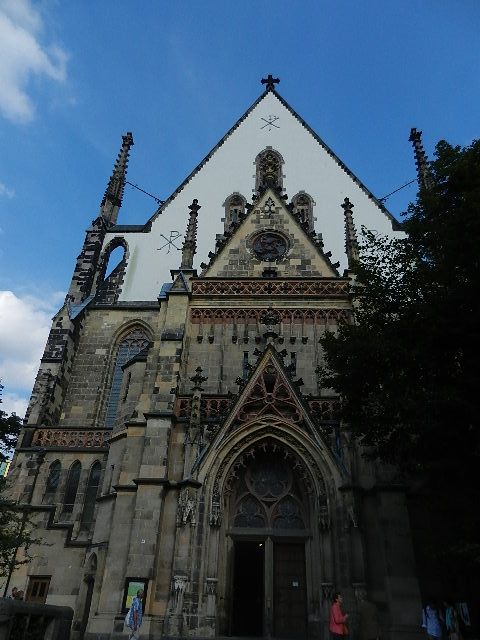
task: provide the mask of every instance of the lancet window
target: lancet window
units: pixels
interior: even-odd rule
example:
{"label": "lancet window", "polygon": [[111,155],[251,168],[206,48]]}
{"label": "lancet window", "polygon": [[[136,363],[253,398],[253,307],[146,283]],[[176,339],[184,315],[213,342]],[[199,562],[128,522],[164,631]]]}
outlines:
{"label": "lancet window", "polygon": [[139,353],[149,345],[149,340],[145,332],[137,328],[129,332],[120,342],[115,357],[110,392],[107,403],[105,418],[105,426],[110,428],[114,426],[118,406],[120,398],[123,376],[123,371],[122,367],[133,357]]}
{"label": "lancet window", "polygon": [[47,478],[46,484],[46,488],[45,493],[51,495],[55,493],[59,485],[61,472],[61,464],[59,460],[55,460],[50,466]]}
{"label": "lancet window", "polygon": [[81,471],[81,465],[79,461],[75,461],[70,468],[67,479],[63,503],[63,513],[71,513],[73,510],[77,494]]}
{"label": "lancet window", "polygon": [[313,221],[313,199],[306,192],[300,192],[292,198],[293,208],[293,212],[300,223],[307,225],[309,231],[313,232],[314,228]]}
{"label": "lancet window", "polygon": [[256,166],[256,191],[260,192],[268,188],[275,189],[281,191],[283,187],[283,179],[282,170],[283,160],[280,154],[271,148],[267,148],[258,155],[255,162]]}
{"label": "lancet window", "polygon": [[97,495],[100,482],[101,472],[101,464],[97,460],[92,466],[89,475],[86,489],[83,509],[82,513],[80,526],[82,530],[88,530],[92,526]]}
{"label": "lancet window", "polygon": [[237,193],[234,193],[226,199],[224,206],[225,210],[224,227],[226,233],[228,231],[237,224],[241,217],[245,212],[245,205],[246,201],[244,197]]}

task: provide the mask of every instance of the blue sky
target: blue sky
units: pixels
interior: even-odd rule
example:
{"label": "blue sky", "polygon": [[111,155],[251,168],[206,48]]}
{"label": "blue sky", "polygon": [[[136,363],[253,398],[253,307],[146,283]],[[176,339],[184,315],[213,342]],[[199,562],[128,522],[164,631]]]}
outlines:
{"label": "blue sky", "polygon": [[[5,386],[4,409],[22,412],[33,381],[52,313],[61,302],[88,224],[95,216],[124,132],[132,130],[135,141],[129,167],[129,179],[161,198],[166,198],[261,92],[260,78],[270,73],[280,76],[279,92],[379,198],[416,176],[408,135],[412,125],[422,130],[428,154],[440,138],[464,145],[479,135],[480,77],[478,35],[480,28],[479,0],[429,0],[233,1],[164,2],[149,0],[58,1],[0,0],[0,375]],[[119,223],[143,223],[155,209],[155,202],[127,187]],[[414,184],[388,200],[387,206],[398,217],[415,195]]]}

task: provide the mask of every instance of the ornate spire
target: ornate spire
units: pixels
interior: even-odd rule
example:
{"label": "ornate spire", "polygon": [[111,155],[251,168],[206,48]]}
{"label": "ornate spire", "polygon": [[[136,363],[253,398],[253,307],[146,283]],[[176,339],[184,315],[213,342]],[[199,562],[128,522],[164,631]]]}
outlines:
{"label": "ornate spire", "polygon": [[357,237],[353,217],[353,205],[347,196],[341,206],[343,208],[345,221],[345,249],[348,261],[349,270],[353,268],[353,264],[359,260],[359,250]]}
{"label": "ornate spire", "polygon": [[134,145],[132,133],[128,132],[127,134],[122,136],[122,143],[121,148],[116,160],[113,172],[111,176],[101,203],[100,214],[105,220],[111,224],[116,224],[119,208],[121,207],[125,184],[125,179],[127,170],[130,148]]}
{"label": "ornate spire", "polygon": [[276,90],[275,89],[275,84],[279,84],[280,80],[279,78],[274,78],[270,73],[267,78],[263,78],[261,79],[261,83],[266,85],[265,89],[267,92]]}
{"label": "ornate spire", "polygon": [[193,260],[196,250],[197,222],[198,211],[201,207],[198,203],[198,199],[194,199],[192,203],[189,207],[190,211],[188,224],[182,249],[182,259],[180,269],[193,269]]}
{"label": "ornate spire", "polygon": [[410,134],[409,141],[412,142],[417,170],[417,174],[419,186],[425,189],[431,189],[434,185],[433,177],[430,170],[427,157],[422,144],[421,138],[422,132],[415,129],[417,128],[412,128]]}

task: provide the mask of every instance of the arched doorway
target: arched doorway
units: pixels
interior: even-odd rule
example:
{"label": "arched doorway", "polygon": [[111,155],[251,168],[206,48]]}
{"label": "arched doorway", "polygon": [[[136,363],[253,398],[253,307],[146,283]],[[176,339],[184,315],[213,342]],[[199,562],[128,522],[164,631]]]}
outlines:
{"label": "arched doorway", "polygon": [[79,636],[80,640],[84,639],[89,619],[92,600],[94,590],[97,567],[97,556],[93,553],[88,562],[87,570],[84,576],[84,602],[81,621],[80,624],[80,632]]}
{"label": "arched doorway", "polygon": [[307,634],[307,608],[306,545],[311,538],[310,523],[312,487],[309,475],[299,459],[290,449],[273,439],[267,438],[250,448],[234,463],[226,480],[225,489],[228,494],[228,521],[226,530],[230,551],[230,635],[237,636],[291,638],[305,638]]}

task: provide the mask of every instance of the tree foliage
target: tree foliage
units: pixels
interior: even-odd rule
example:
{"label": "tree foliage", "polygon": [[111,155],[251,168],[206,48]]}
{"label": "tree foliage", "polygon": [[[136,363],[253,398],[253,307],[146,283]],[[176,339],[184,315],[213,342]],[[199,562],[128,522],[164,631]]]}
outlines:
{"label": "tree foliage", "polygon": [[473,490],[480,461],[480,433],[478,426],[479,367],[478,363],[480,315],[479,310],[480,273],[479,262],[480,220],[480,140],[463,149],[440,140],[436,147],[435,159],[430,165],[436,186],[429,190],[420,190],[415,203],[410,205],[403,225],[406,236],[392,240],[362,228],[360,244],[361,259],[355,266],[354,305],[354,323],[341,326],[337,335],[328,332],[322,341],[326,360],[323,383],[342,395],[343,418],[355,436],[379,459],[397,465],[411,474],[421,476],[434,493],[450,496],[449,507],[461,521],[465,549],[480,524],[472,509]]}
{"label": "tree foliage", "polygon": [[[30,520],[28,506],[13,503],[5,493],[8,485],[8,480],[0,475],[0,576],[7,576],[16,567],[31,560],[30,549],[33,544],[37,544],[41,541],[34,534],[34,525]],[[22,423],[21,419],[14,412],[10,415],[0,409],[0,463],[6,462],[11,454],[19,435]],[[21,548],[23,552],[21,560],[17,556],[17,552]],[[1,402],[1,392],[3,388],[0,382],[0,404]]]}

